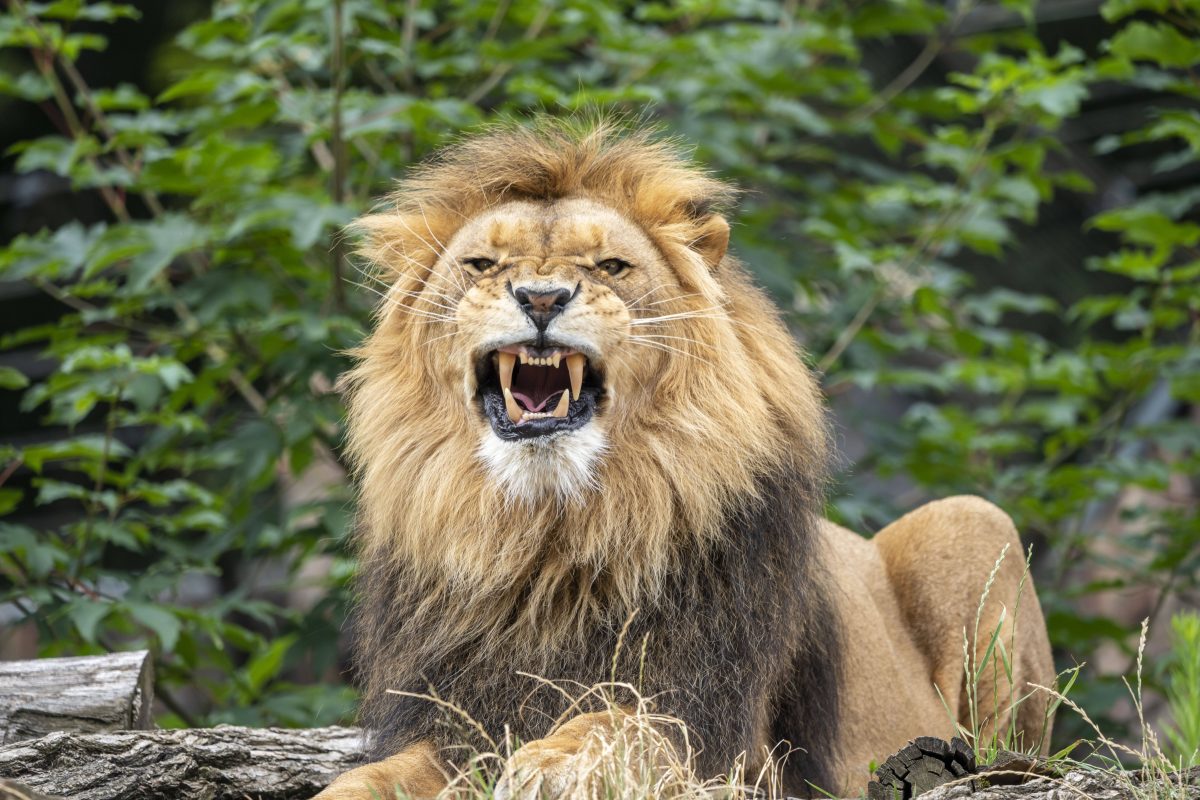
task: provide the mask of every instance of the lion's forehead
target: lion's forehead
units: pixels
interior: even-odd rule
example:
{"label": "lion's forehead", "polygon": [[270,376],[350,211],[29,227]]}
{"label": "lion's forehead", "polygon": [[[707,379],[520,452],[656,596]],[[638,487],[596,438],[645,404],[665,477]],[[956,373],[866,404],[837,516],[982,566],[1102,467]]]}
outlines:
{"label": "lion's forehead", "polygon": [[522,201],[510,202],[480,215],[462,227],[454,243],[455,249],[485,246],[508,258],[544,259],[562,257],[606,258],[611,257],[641,257],[646,259],[654,254],[651,240],[640,228],[617,211],[598,202],[583,198],[572,198],[542,203]]}

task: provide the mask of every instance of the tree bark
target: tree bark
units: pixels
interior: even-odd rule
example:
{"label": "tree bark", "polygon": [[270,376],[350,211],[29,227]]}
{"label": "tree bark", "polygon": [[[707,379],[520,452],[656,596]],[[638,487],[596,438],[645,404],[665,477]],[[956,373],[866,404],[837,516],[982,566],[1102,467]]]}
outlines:
{"label": "tree bark", "polygon": [[[336,775],[361,763],[363,738],[361,729],[340,727],[294,730],[220,726],[216,728],[92,734],[54,733],[41,738],[0,748],[0,777],[53,797],[82,800],[306,800],[329,783]],[[0,783],[0,800],[22,797],[18,794],[5,795]]]}
{"label": "tree bark", "polygon": [[152,728],[151,712],[153,703],[153,669],[149,653],[143,650],[88,657],[43,659],[27,661],[0,662],[0,744],[6,745],[58,731],[97,732]]}

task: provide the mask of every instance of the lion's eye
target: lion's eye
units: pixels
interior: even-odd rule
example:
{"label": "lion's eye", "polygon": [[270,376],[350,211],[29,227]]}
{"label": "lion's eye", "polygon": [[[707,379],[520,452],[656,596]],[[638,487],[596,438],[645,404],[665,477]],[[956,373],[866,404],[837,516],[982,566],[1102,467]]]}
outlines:
{"label": "lion's eye", "polygon": [[490,268],[495,266],[496,262],[491,259],[483,257],[472,257],[463,259],[460,262],[467,266],[469,270],[475,274],[480,274]]}
{"label": "lion's eye", "polygon": [[620,275],[631,268],[631,264],[623,260],[615,258],[610,258],[597,263],[597,267],[610,275],[615,277]]}

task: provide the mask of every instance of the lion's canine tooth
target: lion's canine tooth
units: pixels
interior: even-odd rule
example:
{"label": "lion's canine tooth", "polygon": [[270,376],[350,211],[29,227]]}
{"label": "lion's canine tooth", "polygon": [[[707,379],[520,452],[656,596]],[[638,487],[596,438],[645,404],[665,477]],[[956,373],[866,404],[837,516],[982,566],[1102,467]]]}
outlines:
{"label": "lion's canine tooth", "polygon": [[570,374],[570,379],[572,399],[579,400],[583,379],[584,365],[586,361],[586,357],[579,353],[572,353],[566,357],[568,369]]}
{"label": "lion's canine tooth", "polygon": [[513,370],[516,362],[516,355],[506,352],[502,352],[498,354],[498,372],[502,389],[507,390],[511,387]]}
{"label": "lion's canine tooth", "polygon": [[521,420],[523,411],[515,400],[509,388],[505,387],[503,390],[507,413],[511,421],[515,424]]}
{"label": "lion's canine tooth", "polygon": [[559,368],[561,359],[561,352],[555,351],[551,359],[552,366],[556,369]]}
{"label": "lion's canine tooth", "polygon": [[557,405],[551,415],[557,418],[563,418],[567,416],[569,405],[569,394],[567,391],[563,391]]}

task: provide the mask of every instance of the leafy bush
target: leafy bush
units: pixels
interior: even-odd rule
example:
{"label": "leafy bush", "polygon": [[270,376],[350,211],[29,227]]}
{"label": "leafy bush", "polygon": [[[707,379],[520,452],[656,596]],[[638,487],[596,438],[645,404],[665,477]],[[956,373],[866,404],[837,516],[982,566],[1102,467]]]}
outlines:
{"label": "leafy bush", "polygon": [[[37,343],[58,367],[34,386],[9,369],[0,378],[55,431],[49,443],[3,448],[4,476],[31,474],[31,491],[0,485],[0,511],[57,503],[74,514],[53,531],[0,521],[0,595],[38,625],[45,655],[148,644],[157,651],[160,697],[186,692],[205,713],[167,721],[319,723],[345,716],[353,697],[334,672],[351,562],[345,549],[351,500],[338,461],[342,410],[332,386],[366,325],[375,287],[361,286],[339,230],[410,165],[453,136],[502,115],[601,108],[646,113],[696,145],[698,157],[745,188],[733,246],[781,300],[823,380],[843,427],[862,436],[864,452],[844,470],[830,513],[865,531],[924,499],[956,492],[983,493],[1010,511],[1038,547],[1034,568],[1063,658],[1085,658],[1104,639],[1131,653],[1136,633],[1078,611],[1081,598],[1114,588],[1149,587],[1163,595],[1194,590],[1200,562],[1200,518],[1194,504],[1128,502],[1132,489],[1156,496],[1197,469],[1197,429],[1177,410],[1200,399],[1198,332],[1196,189],[1149,195],[1099,214],[1090,225],[1117,243],[1106,256],[1057,269],[1113,274],[1104,293],[1047,296],[1008,279],[1022,234],[1056,192],[1092,192],[1055,135],[1101,80],[1194,100],[1198,88],[1182,70],[1200,63],[1194,15],[1150,0],[1108,0],[1103,15],[1118,27],[1100,54],[1042,45],[1028,25],[965,34],[970,8],[919,0],[868,0],[862,3],[600,3],[587,0],[434,3],[379,0],[219,0],[163,56],[165,88],[153,97],[130,85],[98,88],[76,66],[85,52],[106,46],[100,23],[136,24],[137,9],[114,2],[16,2],[0,23],[0,41],[9,51],[0,92],[48,108],[63,130],[19,145],[17,172],[49,171],[104,203],[107,218],[19,236],[0,252],[4,279],[31,281],[68,309],[56,323],[8,334],[6,348]],[[1158,168],[1177,171],[1198,160],[1200,115],[1177,106],[1102,147],[1166,146]],[[928,42],[889,83],[874,76],[868,57],[897,36]],[[952,49],[968,67],[941,80],[927,73],[935,55]],[[1106,503],[1123,498],[1124,525],[1101,536],[1096,527]],[[308,579],[321,600],[297,606],[287,592]],[[1031,4],[1010,0],[1003,5],[1032,20]],[[1108,579],[1085,583],[1101,564]]]}

